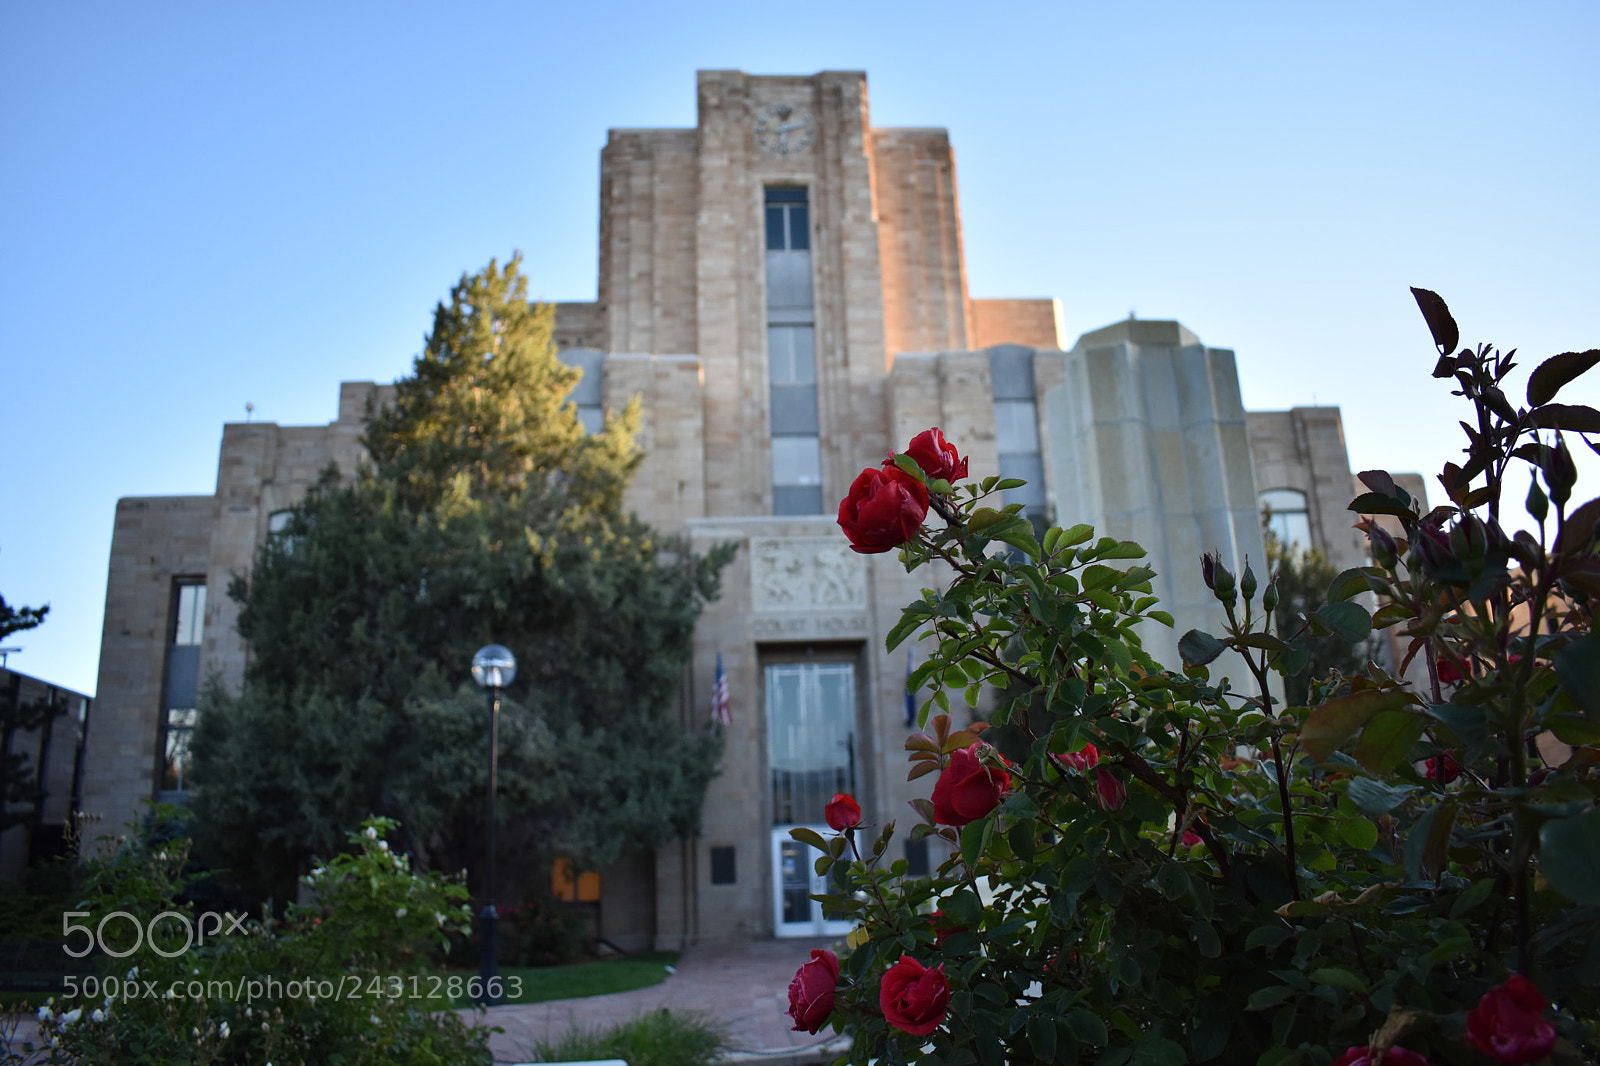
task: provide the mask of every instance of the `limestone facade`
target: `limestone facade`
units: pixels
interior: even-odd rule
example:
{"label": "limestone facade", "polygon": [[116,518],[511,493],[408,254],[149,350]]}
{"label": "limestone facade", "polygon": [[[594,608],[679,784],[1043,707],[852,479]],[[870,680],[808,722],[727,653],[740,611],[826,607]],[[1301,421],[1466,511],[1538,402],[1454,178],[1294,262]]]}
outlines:
{"label": "limestone facade", "polygon": [[[680,713],[685,728],[705,729],[719,654],[733,701],[720,774],[710,787],[701,834],[604,871],[600,932],[625,948],[815,932],[826,919],[802,915],[804,867],[782,842],[792,815],[838,781],[855,791],[869,822],[909,824],[906,801],[932,785],[904,781],[907,649],[884,653],[883,636],[932,574],[906,575],[896,556],[849,552],[832,516],[855,474],[934,425],[970,455],[972,476],[1035,469],[1018,498],[1035,514],[1071,523],[1091,510],[1159,542],[1177,594],[1201,547],[1257,545],[1256,485],[1299,487],[1317,499],[1318,534],[1345,557],[1354,548],[1340,513],[1351,480],[1335,409],[1245,415],[1230,352],[1207,348],[1175,322],[1116,323],[1063,350],[1060,306],[1050,299],[973,300],[965,274],[953,152],[945,130],[873,128],[862,72],[766,77],[718,69],[697,74],[698,121],[694,129],[611,130],[601,156],[598,299],[556,305],[556,343],[604,408],[642,397],[644,460],[624,504],[663,531],[685,535],[698,551],[731,540],[741,548],[701,623]],[[181,584],[203,580],[208,588],[199,669],[237,687],[247,658],[225,586],[245,571],[273,521],[330,467],[353,470],[368,398],[382,402],[382,385],[344,383],[337,420],[323,427],[225,426],[215,495],[121,500],[111,560],[96,729],[91,739],[85,804],[116,823],[162,786],[164,718]],[[807,748],[807,730],[779,735],[795,713],[831,723],[843,755]],[[801,514],[783,504],[785,482],[820,491],[820,504]],[[778,359],[779,336],[810,344],[810,356]],[[1136,396],[1116,361],[1145,368]],[[815,456],[815,466],[785,467],[790,454]],[[1120,501],[1143,478],[1143,502]],[[777,242],[773,218],[791,227]]]}

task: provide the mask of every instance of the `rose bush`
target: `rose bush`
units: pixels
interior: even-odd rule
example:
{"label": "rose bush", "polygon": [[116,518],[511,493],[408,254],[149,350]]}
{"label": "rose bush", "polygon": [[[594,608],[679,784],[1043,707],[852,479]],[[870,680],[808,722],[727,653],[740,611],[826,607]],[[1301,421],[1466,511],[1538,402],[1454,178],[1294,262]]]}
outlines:
{"label": "rose bush", "polygon": [[[1562,387],[1600,361],[1600,351],[1557,355],[1532,370],[1525,407],[1513,405],[1502,388],[1513,362],[1488,347],[1461,350],[1443,300],[1416,292],[1442,353],[1434,370],[1471,403],[1466,460],[1440,475],[1449,502],[1427,512],[1384,471],[1365,471],[1351,512],[1372,545],[1372,564],[1337,574],[1318,607],[1280,621],[1274,580],[1207,553],[1198,575],[1228,620],[1223,632],[1186,631],[1178,664],[1156,663],[1140,635],[1174,620],[1158,608],[1142,548],[1073,524],[1037,532],[1019,507],[991,500],[1017,481],[933,478],[914,456],[894,455],[891,466],[924,485],[939,523],[896,527],[908,570],[939,561],[952,576],[908,606],[885,640],[889,651],[916,637],[926,652],[907,684],[922,696],[919,731],[906,738],[911,778],[937,774],[934,799],[917,799],[910,838],[941,841],[946,859],[918,878],[891,852],[896,825],[847,827],[831,840],[803,828],[792,834],[820,850],[816,868],[839,888],[817,898],[854,922],[841,963],[831,1023],[852,1036],[850,1061],[958,1066],[1030,1062],[1124,1064],[1251,1063],[1261,1066],[1484,1064],[1484,1054],[1580,1063],[1600,1057],[1600,809],[1600,643],[1593,606],[1600,594],[1600,499],[1578,504],[1568,438],[1600,435],[1600,410],[1553,400]],[[1358,643],[1390,629],[1401,660],[1311,679],[1303,704],[1285,706],[1280,679],[1304,671],[1306,633]],[[1518,464],[1533,474],[1524,506],[1535,528],[1509,537],[1500,527],[1501,489]],[[1419,685],[1403,676],[1414,661],[1427,678]]]}

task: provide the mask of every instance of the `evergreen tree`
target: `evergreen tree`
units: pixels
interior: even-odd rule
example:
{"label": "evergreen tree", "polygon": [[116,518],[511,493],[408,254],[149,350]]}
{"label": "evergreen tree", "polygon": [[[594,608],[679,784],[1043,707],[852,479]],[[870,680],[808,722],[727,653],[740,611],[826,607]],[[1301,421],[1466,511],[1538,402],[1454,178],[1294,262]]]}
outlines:
{"label": "evergreen tree", "polygon": [[[56,717],[65,713],[65,701],[32,700],[21,701],[18,680],[14,675],[10,683],[0,689],[0,832],[36,819],[43,797],[28,753],[12,751],[18,734],[35,733]],[[11,607],[0,594],[0,642],[13,633],[29,630],[42,624],[50,607]],[[28,811],[13,809],[12,804],[30,804]]]}
{"label": "evergreen tree", "polygon": [[1263,531],[1269,570],[1275,577],[1279,600],[1274,613],[1275,630],[1286,635],[1300,633],[1291,643],[1299,652],[1300,667],[1282,674],[1288,706],[1305,706],[1309,704],[1312,684],[1325,678],[1335,671],[1346,676],[1358,674],[1375,647],[1353,644],[1334,634],[1318,634],[1305,625],[1304,620],[1327,602],[1327,589],[1338,573],[1320,548],[1300,548],[1296,545],[1285,546],[1272,529],[1264,526]]}
{"label": "evergreen tree", "polygon": [[627,848],[653,846],[694,831],[719,752],[716,739],[679,723],[678,702],[696,620],[732,550],[697,556],[620,511],[621,490],[640,459],[633,438],[639,412],[634,404],[586,437],[567,398],[578,374],[560,363],[550,342],[552,309],[528,306],[517,260],[462,279],[435,314],[434,328],[392,405],[371,414],[366,440],[373,462],[346,484],[332,473],[302,501],[284,531],[261,548],[249,578],[232,584],[252,658],[238,696],[209,685],[193,744],[200,835],[218,857],[263,892],[281,889],[314,855],[335,851],[349,827],[373,812],[399,817],[420,856],[439,869],[471,865],[481,840],[487,755],[486,697],[468,680],[471,655],[484,644],[504,643],[518,656],[519,673],[502,706],[499,790],[503,871],[528,876],[559,852],[586,868],[603,868]]}

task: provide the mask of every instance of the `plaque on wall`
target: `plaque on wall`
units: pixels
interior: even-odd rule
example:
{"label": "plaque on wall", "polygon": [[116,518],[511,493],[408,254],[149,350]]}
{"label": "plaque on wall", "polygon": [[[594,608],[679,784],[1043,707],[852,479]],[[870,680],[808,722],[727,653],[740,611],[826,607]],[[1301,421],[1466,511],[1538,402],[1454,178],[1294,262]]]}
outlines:
{"label": "plaque on wall", "polygon": [[865,560],[840,537],[776,537],[751,539],[752,609],[759,614],[804,612],[861,612],[867,608]]}

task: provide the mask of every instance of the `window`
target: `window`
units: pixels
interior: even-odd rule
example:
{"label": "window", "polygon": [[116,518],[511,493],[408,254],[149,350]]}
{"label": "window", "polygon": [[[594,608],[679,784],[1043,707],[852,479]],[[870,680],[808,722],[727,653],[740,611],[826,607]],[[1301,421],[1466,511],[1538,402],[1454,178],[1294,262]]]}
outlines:
{"label": "window", "polygon": [[1273,536],[1286,551],[1305,551],[1315,546],[1311,532],[1306,494],[1293,489],[1273,489],[1260,493],[1259,502],[1266,531]]}
{"label": "window", "polygon": [[710,850],[710,878],[712,885],[736,884],[735,848],[731,846],[713,846]]}
{"label": "window", "polygon": [[568,402],[574,405],[577,416],[587,434],[599,433],[603,426],[603,369],[604,353],[597,350],[584,348],[573,348],[560,351],[557,357],[565,364],[580,370],[583,375],[568,397]]}
{"label": "window", "polygon": [[191,579],[178,582],[175,586],[173,620],[164,689],[164,722],[162,791],[182,793],[186,791],[190,760],[189,743],[195,725],[200,653],[203,633],[206,602],[206,584]]}
{"label": "window", "polygon": [[1026,484],[1003,492],[1003,502],[1024,504],[1023,513],[1041,534],[1046,522],[1044,473],[1037,421],[1032,349],[1017,345],[1000,345],[989,349],[995,433],[1000,476],[1024,480]]}
{"label": "window", "polygon": [[769,187],[765,193],[766,278],[768,317],[769,418],[774,515],[823,514],[815,344],[815,330],[807,189],[790,187]]}

